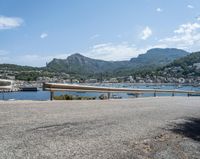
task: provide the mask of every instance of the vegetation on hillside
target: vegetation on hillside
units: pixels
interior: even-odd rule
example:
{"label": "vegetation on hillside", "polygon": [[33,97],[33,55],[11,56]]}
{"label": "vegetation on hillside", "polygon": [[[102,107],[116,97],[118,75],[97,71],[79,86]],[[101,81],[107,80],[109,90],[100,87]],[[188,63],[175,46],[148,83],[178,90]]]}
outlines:
{"label": "vegetation on hillside", "polygon": [[[144,77],[148,76],[151,77],[155,76],[172,77],[177,77],[175,78],[184,77],[188,78],[191,77],[196,77],[200,76],[200,70],[193,64],[200,63],[200,52],[192,53],[186,56],[177,59],[177,57],[187,54],[187,52],[183,52],[179,53],[175,56],[173,51],[173,58],[171,58],[172,54],[167,60],[165,56],[164,58],[163,53],[159,53],[159,49],[149,50],[146,54],[142,55],[141,54],[138,58],[134,58],[129,61],[117,61],[117,62],[97,60],[85,57],[79,54],[77,54],[70,56],[65,60],[55,59],[47,65],[47,67],[38,68],[36,67],[22,66],[11,64],[0,64],[0,72],[1,76],[6,75],[14,75],[16,79],[20,80],[31,81],[35,80],[39,77],[49,77],[60,76],[64,77],[63,72],[67,72],[70,76],[71,79],[77,79],[81,81],[91,78],[96,78],[99,82],[103,79],[108,79],[114,77],[130,76],[137,77],[135,76]],[[169,63],[167,62],[175,58],[173,62]],[[162,60],[168,64],[162,65]],[[156,59],[158,63],[156,65]],[[169,54],[169,49],[167,51]],[[163,59],[161,57],[162,55]],[[151,61],[154,60],[154,62]]]}

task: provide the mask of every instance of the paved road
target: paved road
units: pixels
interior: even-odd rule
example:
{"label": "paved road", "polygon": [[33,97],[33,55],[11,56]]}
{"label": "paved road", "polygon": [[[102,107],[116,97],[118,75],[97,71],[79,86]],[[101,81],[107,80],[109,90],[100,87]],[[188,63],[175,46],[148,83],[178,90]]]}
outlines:
{"label": "paved road", "polygon": [[37,101],[0,101],[0,158],[4,159],[9,158],[53,158],[73,158],[77,159],[82,158],[86,159],[115,158],[200,158],[200,97],[156,97],[152,98],[147,98],[95,101]]}

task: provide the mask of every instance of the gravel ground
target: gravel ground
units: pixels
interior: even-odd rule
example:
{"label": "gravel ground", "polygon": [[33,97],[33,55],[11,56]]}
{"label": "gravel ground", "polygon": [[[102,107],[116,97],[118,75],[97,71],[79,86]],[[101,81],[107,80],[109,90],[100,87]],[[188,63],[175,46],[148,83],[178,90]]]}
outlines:
{"label": "gravel ground", "polygon": [[94,159],[108,159],[133,158],[137,159],[158,158],[180,159],[185,158],[195,159],[200,158],[200,97],[155,97],[151,98],[145,98],[129,99],[96,101],[0,101],[0,158],[4,159],[9,158],[13,159],[24,158],[34,159],[43,158],[53,159],[57,158]]}

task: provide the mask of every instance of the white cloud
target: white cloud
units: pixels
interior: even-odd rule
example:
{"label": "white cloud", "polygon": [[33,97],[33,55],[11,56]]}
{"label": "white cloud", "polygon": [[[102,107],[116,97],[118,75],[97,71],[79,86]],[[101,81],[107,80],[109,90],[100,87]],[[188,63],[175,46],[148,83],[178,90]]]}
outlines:
{"label": "white cloud", "polygon": [[178,29],[174,30],[174,35],[170,37],[165,38],[160,40],[160,43],[164,43],[165,44],[169,47],[175,47],[184,49],[189,50],[196,50],[200,49],[200,24],[198,23],[186,23],[188,24],[183,24],[178,27]]}
{"label": "white cloud", "polygon": [[134,57],[136,57],[140,54],[144,53],[148,50],[152,48],[164,48],[167,46],[163,44],[154,45],[141,48],[136,47],[134,44],[130,44],[126,42],[122,42],[124,43],[116,44],[110,43],[106,43],[95,45],[87,52],[84,55],[92,58],[104,60],[111,61],[129,60]]}
{"label": "white cloud", "polygon": [[[140,54],[144,53],[148,50],[152,48],[164,48],[167,46],[163,44],[154,45],[141,48],[137,48],[135,45],[124,42],[119,44],[107,43],[99,44],[95,45],[88,50],[87,52],[83,53],[83,55],[96,59],[108,60],[110,61],[123,60],[129,60],[134,57],[136,57]],[[46,62],[50,62],[53,58],[64,59],[65,59],[72,54],[67,53],[59,54],[54,54],[46,55],[41,53],[35,54],[28,53],[23,55],[16,55],[15,57],[10,54],[7,53],[0,55],[0,63],[8,63],[24,65],[33,66],[37,66],[37,67],[46,65]]]}
{"label": "white cloud", "polygon": [[[84,54],[87,56],[93,58],[105,60],[128,60],[133,57],[135,57],[142,53],[144,53],[148,50],[154,48],[167,48],[167,47],[184,49],[188,51],[196,51],[200,49],[200,23],[187,23],[181,25],[176,29],[173,31],[173,35],[162,39],[157,41],[157,44],[146,46],[141,47],[141,48],[136,46],[136,45],[125,42],[123,42],[118,44],[110,43],[105,43],[94,45],[89,51]],[[147,26],[143,31],[141,35],[141,39],[146,39],[152,35],[152,33],[151,29]]]}
{"label": "white cloud", "polygon": [[43,39],[47,37],[49,35],[46,33],[42,33],[40,36],[41,39]]}
{"label": "white cloud", "polygon": [[[95,45],[88,50],[88,51],[83,54],[84,55],[91,58],[105,60],[110,61],[114,61],[119,60],[117,61],[125,60],[129,60],[134,57],[136,57],[140,54],[144,53],[148,50],[152,48],[166,48],[166,45],[162,44],[154,45],[141,48],[137,48],[135,45],[127,43],[128,42],[124,42],[119,44],[107,43],[99,44]],[[28,53],[28,54],[12,56],[12,54],[9,54],[3,51],[2,55],[2,57],[0,53],[0,63],[7,63],[24,65],[33,66],[38,66],[36,67],[45,66],[47,61],[48,62],[49,62],[54,58],[62,59],[66,59],[70,54],[55,54],[51,55],[39,54],[34,54]]]}
{"label": "white cloud", "polygon": [[10,17],[0,16],[0,30],[5,29],[10,29],[18,27],[22,25],[23,21],[23,19],[16,17]]}
{"label": "white cloud", "polygon": [[[18,59],[21,59],[20,63],[22,63],[24,65],[39,66],[45,66],[46,62],[50,62],[50,61],[54,59],[52,58],[64,59],[68,57],[70,55],[68,54],[60,54],[50,55],[34,54],[28,54],[20,56],[19,57]],[[20,62],[18,61],[17,61],[18,63]]]}
{"label": "white cloud", "polygon": [[92,40],[97,38],[101,36],[98,34],[96,34],[90,37],[91,41]]}
{"label": "white cloud", "polygon": [[140,50],[139,50],[133,45],[132,45],[125,43],[117,44],[109,43],[106,43],[102,44],[95,45],[86,53],[85,54],[86,56],[97,59],[108,60],[114,61],[119,60],[128,60],[133,57],[137,56],[139,54]]}
{"label": "white cloud", "polygon": [[0,57],[0,63],[7,63],[16,64],[32,66],[37,66],[37,67],[41,66],[45,66],[46,62],[50,62],[53,58],[64,59],[68,57],[70,55],[68,54],[60,54],[50,55],[34,54],[17,55],[13,57],[11,54],[5,54],[1,56]]}
{"label": "white cloud", "polygon": [[8,51],[2,50],[0,50],[0,56],[4,56],[8,54]]}
{"label": "white cloud", "polygon": [[115,37],[120,38],[122,38],[122,36],[123,35],[119,34]]}
{"label": "white cloud", "polygon": [[152,35],[152,31],[147,25],[143,31],[142,31],[141,35],[141,39],[145,40],[151,36]]}
{"label": "white cloud", "polygon": [[197,21],[200,21],[200,16],[198,16],[196,17]]}
{"label": "white cloud", "polygon": [[163,12],[163,9],[159,8],[157,8],[156,11],[159,12]]}
{"label": "white cloud", "polygon": [[188,24],[183,24],[179,26],[179,28],[174,31],[174,33],[181,34],[189,34],[195,31],[200,28],[200,24],[198,23],[186,23]]}
{"label": "white cloud", "polygon": [[[139,47],[133,44],[126,42],[122,42],[117,44],[113,43],[105,43],[97,44],[88,49],[84,54],[86,56],[97,59],[116,61],[117,60],[128,60],[131,58],[136,57],[140,54],[144,53],[148,50],[152,48],[165,48],[170,47],[184,49],[188,51],[195,51],[200,50],[200,23],[195,22],[197,23],[189,23],[183,24],[179,26],[174,30],[172,35],[167,37],[160,40],[158,40],[157,44],[153,45]],[[3,63],[17,63],[22,65],[41,66],[45,66],[46,62],[50,61],[54,58],[59,58],[63,59],[67,58],[70,54],[53,54],[48,55],[42,54],[34,54],[28,53],[30,54],[16,56],[14,57],[6,51],[2,50],[0,50],[0,62]],[[143,30],[143,39],[145,39],[152,35],[152,30],[148,27],[147,27]]]}
{"label": "white cloud", "polygon": [[194,7],[195,6],[188,4],[190,5],[187,5],[188,8],[193,9]]}

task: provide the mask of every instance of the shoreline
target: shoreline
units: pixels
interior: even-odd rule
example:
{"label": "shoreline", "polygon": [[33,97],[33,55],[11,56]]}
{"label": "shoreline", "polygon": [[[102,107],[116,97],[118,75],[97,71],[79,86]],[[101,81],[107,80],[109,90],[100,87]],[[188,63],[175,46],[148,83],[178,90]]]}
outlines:
{"label": "shoreline", "polygon": [[155,96],[157,97],[149,96],[140,96],[142,97],[134,98],[129,98],[113,99],[108,99],[100,100],[102,99],[86,100],[49,100],[51,99],[47,100],[11,100],[13,99],[9,100],[0,100],[0,103],[9,102],[17,102],[15,103],[20,102],[18,103],[23,102],[51,102],[49,103],[54,102],[61,102],[66,103],[71,101],[76,102],[76,101],[79,102],[102,102],[100,101],[104,102],[121,101],[129,101],[140,100],[149,99],[147,100],[152,99],[152,100],[155,99],[175,99],[173,98],[188,99],[192,98],[196,99],[200,99],[199,96],[188,96],[190,97],[186,96]]}

